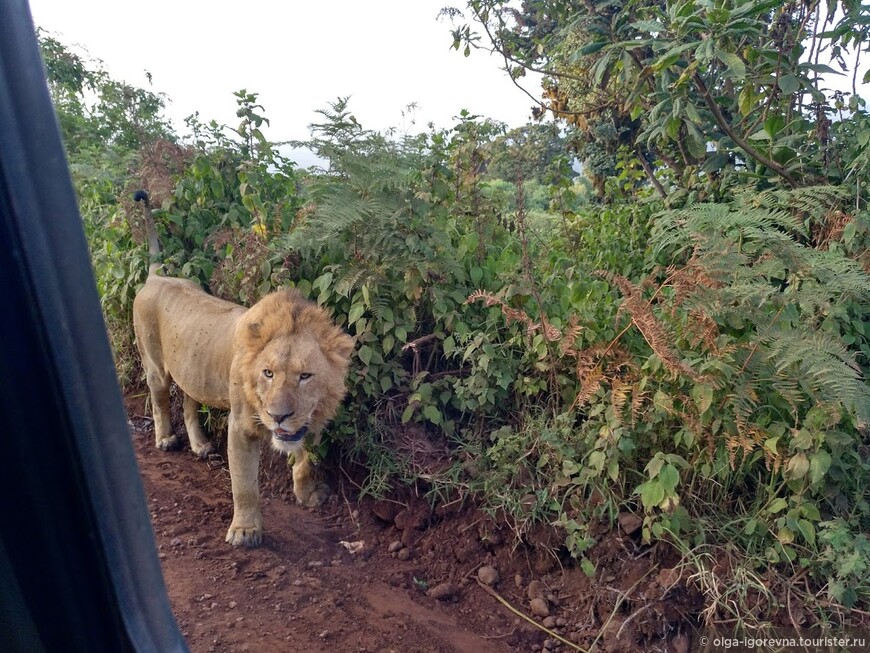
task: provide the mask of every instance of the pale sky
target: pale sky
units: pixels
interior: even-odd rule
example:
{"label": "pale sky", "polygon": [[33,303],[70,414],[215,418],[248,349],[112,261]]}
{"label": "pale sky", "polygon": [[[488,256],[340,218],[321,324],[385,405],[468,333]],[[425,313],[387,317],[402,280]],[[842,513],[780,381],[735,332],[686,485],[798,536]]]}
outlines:
{"label": "pale sky", "polygon": [[[180,130],[185,117],[198,110],[202,119],[236,126],[234,90],[257,92],[271,124],[265,135],[272,141],[309,138],[308,125],[320,119],[314,112],[339,96],[351,95],[350,109],[364,127],[380,130],[395,127],[412,132],[425,131],[430,120],[438,127],[450,127],[461,108],[516,126],[526,123],[533,103],[498,67],[500,59],[483,51],[473,51],[468,59],[451,48],[450,20],[436,20],[442,6],[464,7],[464,0],[339,0],[301,1],[152,0],[135,3],[118,0],[30,0],[34,22],[66,44],[84,46],[115,78],[168,95],[167,115]],[[412,101],[418,104],[413,128],[401,112]],[[536,98],[541,94],[538,81],[527,78],[524,85]],[[145,70],[152,74],[153,86],[148,86]]]}

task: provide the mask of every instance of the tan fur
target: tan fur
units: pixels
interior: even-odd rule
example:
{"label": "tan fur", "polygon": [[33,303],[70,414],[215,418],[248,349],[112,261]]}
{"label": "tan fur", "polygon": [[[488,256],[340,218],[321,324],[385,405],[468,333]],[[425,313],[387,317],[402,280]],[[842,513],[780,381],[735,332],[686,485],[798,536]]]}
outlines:
{"label": "tan fur", "polygon": [[[249,309],[210,296],[190,281],[159,276],[153,270],[134,300],[133,313],[135,334],[152,399],[156,444],[161,450],[178,447],[180,438],[172,433],[169,415],[169,386],[174,379],[184,394],[184,419],[192,450],[202,458],[213,451],[198,422],[197,414],[200,404],[229,409],[228,454],[234,505],[233,519],[225,539],[232,545],[258,546],[262,533],[258,477],[261,442],[268,437],[277,450],[294,455],[293,478],[296,499],[307,506],[319,505],[328,495],[328,487],[314,478],[303,440],[317,444],[323,427],[333,417],[345,393],[345,379],[354,341],[334,325],[325,310],[306,300],[295,290],[281,290],[268,295]],[[300,434],[303,426],[308,429],[303,439]]]}

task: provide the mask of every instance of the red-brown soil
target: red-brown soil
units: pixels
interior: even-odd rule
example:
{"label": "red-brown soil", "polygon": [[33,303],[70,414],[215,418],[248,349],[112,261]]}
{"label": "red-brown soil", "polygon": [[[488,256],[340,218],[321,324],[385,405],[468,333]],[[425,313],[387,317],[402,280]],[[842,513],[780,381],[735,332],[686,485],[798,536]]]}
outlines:
{"label": "red-brown soil", "polygon": [[[598,569],[592,579],[558,555],[561,536],[548,528],[519,544],[510,529],[468,506],[453,505],[432,510],[423,500],[406,493],[400,500],[359,501],[353,484],[340,473],[329,478],[337,497],[322,509],[311,511],[293,504],[289,475],[279,456],[264,452],[261,476],[265,530],[263,545],[256,549],[235,549],[223,542],[232,514],[230,479],[224,459],[197,460],[188,449],[167,453],[154,448],[151,426],[139,399],[127,402],[134,441],[172,610],[193,653],[219,652],[442,653],[487,653],[584,650],[623,651],[687,651],[692,630],[689,625],[701,604],[655,548],[644,548],[625,533],[604,533],[590,554]],[[477,581],[483,566],[493,567],[500,577],[489,589]],[[576,646],[565,644],[532,623],[532,619]],[[498,600],[497,595],[530,619],[521,618]],[[531,617],[533,607],[542,615]]]}

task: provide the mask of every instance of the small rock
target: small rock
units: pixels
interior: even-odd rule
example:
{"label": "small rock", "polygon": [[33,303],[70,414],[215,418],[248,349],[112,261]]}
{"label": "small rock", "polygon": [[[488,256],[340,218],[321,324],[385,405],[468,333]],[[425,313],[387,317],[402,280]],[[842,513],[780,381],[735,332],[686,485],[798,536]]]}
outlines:
{"label": "small rock", "polygon": [[544,598],[545,588],[542,582],[538,580],[533,580],[529,583],[527,591],[527,595],[530,600],[537,598]]}
{"label": "small rock", "polygon": [[679,581],[681,576],[681,572],[679,568],[667,568],[661,570],[656,577],[657,582],[664,588],[669,589]]}
{"label": "small rock", "polygon": [[401,541],[396,540],[390,543],[388,547],[388,553],[395,553],[401,550],[404,546]]}
{"label": "small rock", "polygon": [[618,522],[623,531],[627,535],[631,535],[637,532],[643,526],[643,519],[633,513],[623,512],[618,515]]}
{"label": "small rock", "polygon": [[428,507],[424,506],[417,506],[411,510],[411,508],[400,510],[396,515],[394,521],[396,528],[403,531],[421,528],[429,515]]}
{"label": "small rock", "polygon": [[552,629],[556,626],[556,618],[552,616],[549,616],[544,619],[542,623],[545,628]]}
{"label": "small rock", "polygon": [[522,587],[523,583],[523,579],[522,575],[518,574],[516,574],[514,578],[514,581],[517,588],[518,588]]}
{"label": "small rock", "polygon": [[237,602],[235,601],[231,601],[228,603],[228,607],[231,609],[235,608],[237,606]]}
{"label": "small rock", "polygon": [[454,599],[458,592],[458,587],[452,583],[446,582],[435,586],[429,590],[429,596],[437,600],[446,601]]}
{"label": "small rock", "polygon": [[673,638],[672,643],[672,650],[676,653],[688,653],[689,649],[689,639],[687,635],[683,633],[680,633]]}
{"label": "small rock", "polygon": [[550,613],[547,601],[543,598],[533,598],[530,602],[530,609],[533,615],[540,618],[548,617]]}
{"label": "small rock", "polygon": [[403,548],[396,553],[397,559],[401,561],[407,561],[410,557],[410,550],[407,548]]}
{"label": "small rock", "polygon": [[377,518],[388,524],[392,524],[396,516],[403,507],[401,504],[391,501],[382,500],[375,502],[372,506],[372,512]]}
{"label": "small rock", "polygon": [[180,538],[176,537],[170,541],[170,545],[174,547],[178,547],[182,544],[182,540]]}
{"label": "small rock", "polygon": [[499,581],[500,577],[499,572],[493,567],[489,565],[485,565],[478,570],[478,579],[484,584],[488,586],[493,586]]}

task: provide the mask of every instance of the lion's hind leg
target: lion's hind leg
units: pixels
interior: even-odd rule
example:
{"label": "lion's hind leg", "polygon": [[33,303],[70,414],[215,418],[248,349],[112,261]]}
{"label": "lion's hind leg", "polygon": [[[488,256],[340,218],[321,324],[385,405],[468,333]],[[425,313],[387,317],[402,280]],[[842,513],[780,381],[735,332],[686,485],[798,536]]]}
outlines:
{"label": "lion's hind leg", "polygon": [[198,457],[204,458],[214,451],[212,444],[205,435],[200,424],[198,415],[200,404],[186,393],[184,393],[183,408],[185,425],[190,442],[191,449]]}
{"label": "lion's hind leg", "polygon": [[181,443],[179,436],[172,433],[172,428],[170,416],[170,391],[171,379],[166,375],[146,371],[146,380],[149,387],[152,401],[152,410],[154,422],[155,442],[156,447],[165,451],[177,449]]}

